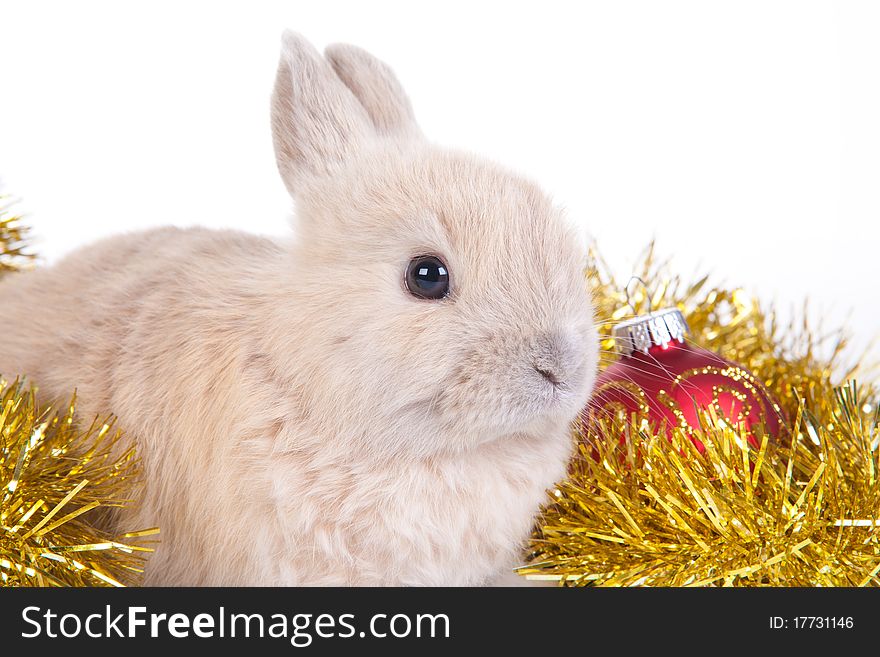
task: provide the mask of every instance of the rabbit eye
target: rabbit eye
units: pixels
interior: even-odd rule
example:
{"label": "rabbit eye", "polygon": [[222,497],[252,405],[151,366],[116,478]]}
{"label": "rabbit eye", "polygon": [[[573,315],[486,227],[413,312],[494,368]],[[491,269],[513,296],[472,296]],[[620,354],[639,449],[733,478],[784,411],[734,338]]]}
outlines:
{"label": "rabbit eye", "polygon": [[445,263],[435,256],[423,255],[412,259],[407,267],[405,280],[408,291],[414,296],[420,298],[434,300],[444,298],[449,292],[449,274]]}

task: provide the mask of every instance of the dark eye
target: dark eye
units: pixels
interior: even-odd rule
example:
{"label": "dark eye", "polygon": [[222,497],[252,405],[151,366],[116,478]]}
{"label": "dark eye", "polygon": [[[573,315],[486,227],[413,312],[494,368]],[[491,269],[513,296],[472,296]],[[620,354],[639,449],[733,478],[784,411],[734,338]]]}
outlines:
{"label": "dark eye", "polygon": [[449,274],[445,263],[435,256],[424,255],[412,259],[408,265],[405,280],[408,291],[413,295],[419,298],[435,300],[445,297],[449,292]]}

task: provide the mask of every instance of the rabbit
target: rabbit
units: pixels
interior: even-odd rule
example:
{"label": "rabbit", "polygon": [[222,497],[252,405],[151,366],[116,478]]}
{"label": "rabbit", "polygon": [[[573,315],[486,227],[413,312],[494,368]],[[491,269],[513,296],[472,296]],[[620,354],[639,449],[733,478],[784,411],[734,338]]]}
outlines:
{"label": "rabbit", "polygon": [[563,478],[574,446],[570,426],[588,399],[596,374],[599,344],[585,271],[587,243],[537,185],[496,164],[428,142],[416,124],[410,102],[389,66],[356,46],[332,44],[322,54],[297,33],[285,33],[271,104],[271,128],[278,169],[295,203],[295,232],[287,241],[227,230],[161,228],[112,237],[72,252],[52,266],[6,276],[0,283],[4,327],[0,347],[0,373],[28,376],[45,402],[62,399],[76,389],[81,419],[113,411],[125,433],[136,441],[144,481],[137,505],[118,514],[115,528],[160,527],[161,539],[146,565],[142,584],[168,586],[436,586],[472,586],[513,583],[537,515],[554,483]]}

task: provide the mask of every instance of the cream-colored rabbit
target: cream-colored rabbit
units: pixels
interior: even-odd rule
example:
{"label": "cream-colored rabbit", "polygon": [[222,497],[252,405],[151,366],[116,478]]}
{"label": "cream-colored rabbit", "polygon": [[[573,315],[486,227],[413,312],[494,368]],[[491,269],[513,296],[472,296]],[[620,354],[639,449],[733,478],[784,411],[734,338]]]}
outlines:
{"label": "cream-colored rabbit", "polygon": [[4,330],[0,346],[0,370],[8,377],[23,373],[39,386],[44,400],[63,398],[77,387],[81,415],[114,412],[128,434],[136,437],[146,480],[141,507],[120,520],[127,527],[160,525],[162,541],[148,563],[145,582],[151,585],[471,585],[492,583],[516,564],[547,489],[563,476],[572,448],[568,425],[588,398],[597,362],[597,340],[584,273],[585,252],[550,200],[534,184],[483,160],[436,147],[421,137],[407,99],[389,68],[362,50],[346,45],[329,47],[323,57],[297,34],[286,33],[272,103],[272,125],[279,169],[297,204],[297,239],[288,245],[238,232],[166,228],[114,237],[73,253],[53,267],[5,277],[0,285]]}

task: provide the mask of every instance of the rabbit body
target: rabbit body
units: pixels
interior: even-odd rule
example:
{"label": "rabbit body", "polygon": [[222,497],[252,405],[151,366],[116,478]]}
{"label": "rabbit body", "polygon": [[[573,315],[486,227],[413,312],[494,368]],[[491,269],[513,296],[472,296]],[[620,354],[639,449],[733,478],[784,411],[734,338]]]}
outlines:
{"label": "rabbit body", "polygon": [[[116,520],[123,529],[159,525],[162,541],[147,563],[146,585],[471,585],[491,583],[515,565],[548,489],[563,476],[572,447],[568,426],[588,397],[598,357],[592,311],[582,273],[584,253],[552,204],[536,186],[499,167],[427,144],[410,121],[409,106],[386,67],[356,48],[337,47],[323,58],[298,36],[287,34],[274,98],[273,123],[281,176],[297,200],[297,238],[286,243],[232,231],[165,228],[113,237],[72,253],[54,266],[9,276],[0,281],[0,305],[7,320],[0,346],[0,373],[28,375],[45,401],[63,399],[76,387],[82,419],[112,411],[137,443],[145,480],[139,503]],[[402,276],[412,256],[441,253],[450,272],[451,294],[437,301],[412,298]]]}

